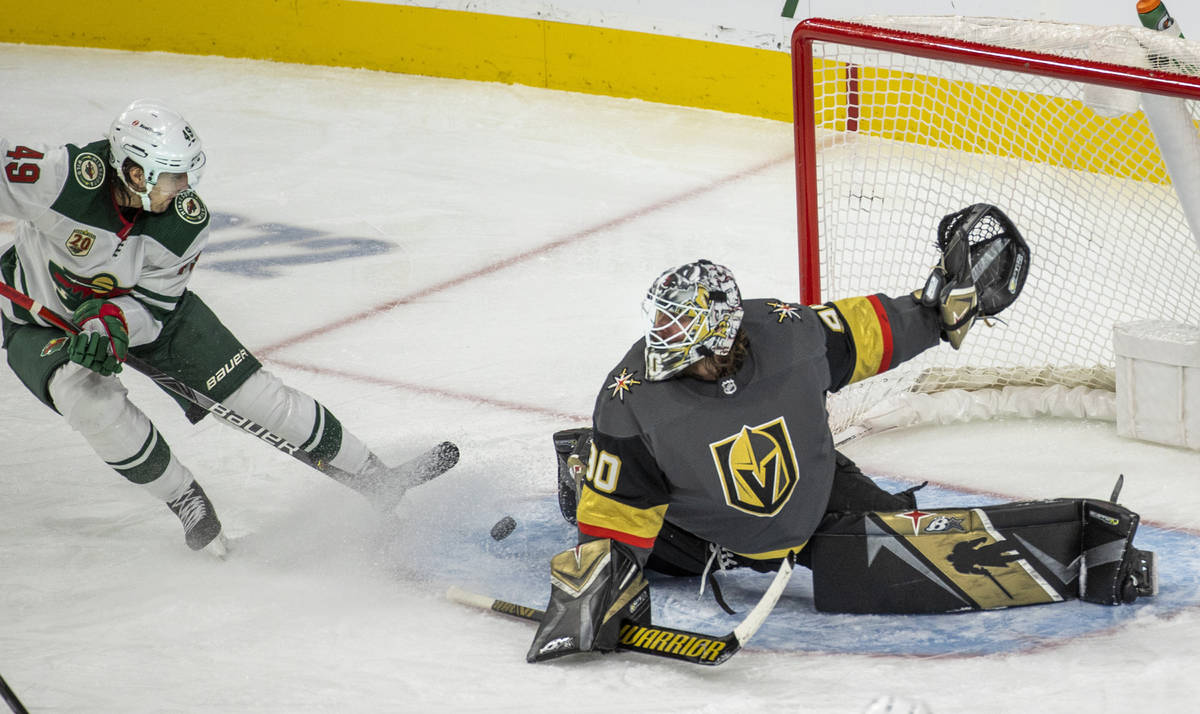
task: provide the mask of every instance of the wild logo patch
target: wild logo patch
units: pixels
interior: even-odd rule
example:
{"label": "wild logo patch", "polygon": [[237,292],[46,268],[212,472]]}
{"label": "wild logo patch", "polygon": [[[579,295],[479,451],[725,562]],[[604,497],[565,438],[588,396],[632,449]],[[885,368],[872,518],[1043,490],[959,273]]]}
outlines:
{"label": "wild logo patch", "polygon": [[62,349],[68,342],[69,338],[65,336],[55,338],[46,343],[40,354],[41,357],[46,357]]}
{"label": "wild logo patch", "polygon": [[614,381],[605,387],[613,391],[609,398],[618,398],[623,401],[625,394],[631,391],[632,387],[641,384],[640,380],[635,379],[636,372],[632,373],[623,367],[620,374],[614,376]]}
{"label": "wild logo patch", "polygon": [[177,214],[186,222],[197,225],[204,223],[209,216],[207,207],[194,191],[188,189],[177,194],[174,200],[174,207]]}
{"label": "wild logo patch", "polygon": [[96,235],[88,230],[80,229],[75,229],[65,243],[69,252],[74,256],[79,257],[86,256],[91,250],[96,240]]}
{"label": "wild logo patch", "polygon": [[776,315],[778,323],[782,323],[786,321],[800,319],[799,306],[781,302],[768,302],[767,306],[771,308],[772,314]]}
{"label": "wild logo patch", "polygon": [[787,503],[794,491],[797,481],[798,467],[784,417],[753,427],[745,426],[736,434],[709,445],[724,492],[727,505],[738,510],[757,516],[773,516]]}
{"label": "wild logo patch", "polygon": [[73,310],[86,301],[93,298],[110,299],[127,294],[132,290],[120,286],[116,277],[108,272],[89,277],[76,274],[50,261],[48,268],[56,291],[64,306]]}
{"label": "wild logo patch", "polygon": [[73,174],[77,183],[85,189],[94,190],[104,183],[105,171],[104,163],[98,155],[88,152],[83,152],[77,156],[73,164]]}

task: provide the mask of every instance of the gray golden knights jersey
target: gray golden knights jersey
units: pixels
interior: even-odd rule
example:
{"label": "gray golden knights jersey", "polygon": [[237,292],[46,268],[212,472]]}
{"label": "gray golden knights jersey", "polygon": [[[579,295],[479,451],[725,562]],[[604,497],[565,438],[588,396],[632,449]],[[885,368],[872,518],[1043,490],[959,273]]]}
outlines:
{"label": "gray golden knights jersey", "polygon": [[593,445],[577,511],[581,540],[611,538],[633,547],[643,566],[665,521],[747,557],[773,559],[805,545],[823,517],[831,489],[835,463],[825,404],[826,393],[887,370],[939,342],[940,323],[935,310],[922,307],[913,298],[872,295],[811,307],[764,299],[745,301],[743,324],[750,344],[749,357],[734,376],[713,383],[682,376],[660,382],[645,381],[644,340],[638,340],[608,377],[595,403]]}
{"label": "gray golden knights jersey", "polygon": [[[195,263],[206,242],[209,214],[201,199],[190,189],[180,193],[170,208],[160,214],[138,211],[124,215],[114,202],[109,184],[108,143],[103,140],[83,146],[48,147],[34,143],[17,144],[0,138],[0,213],[18,219],[11,247],[1,246],[0,270],[5,281],[55,312],[69,316],[81,303],[92,298],[111,299],[125,311],[133,347],[154,341],[165,319],[180,301]],[[19,323],[46,324],[2,299],[4,316]]]}

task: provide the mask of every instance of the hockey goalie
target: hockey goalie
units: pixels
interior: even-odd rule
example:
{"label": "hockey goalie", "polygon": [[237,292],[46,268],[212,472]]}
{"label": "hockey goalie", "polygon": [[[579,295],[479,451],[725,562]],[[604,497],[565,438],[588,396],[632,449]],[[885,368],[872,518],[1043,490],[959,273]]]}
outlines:
{"label": "hockey goalie", "polygon": [[995,316],[1019,298],[1030,268],[1030,249],[1011,220],[996,206],[978,203],[945,217],[937,228],[940,260],[920,290],[896,298],[878,294],[807,306],[771,299],[743,299],[729,269],[703,259],[665,271],[650,287],[645,302],[645,334],[608,375],[595,404],[592,428],[563,430],[553,436],[559,463],[559,501],[563,516],[578,527],[579,545],[552,558],[550,600],[526,659],[534,663],[578,652],[615,650],[623,624],[650,624],[650,588],[644,571],[707,578],[723,605],[712,571],[736,567],[771,571],[790,558],[812,570],[815,606],[821,611],[865,613],[926,613],[1003,608],[1073,599],[1113,605],[1156,593],[1154,555],[1133,546],[1139,515],[1109,500],[1069,499],[949,509],[918,508],[917,487],[896,494],[883,490],[834,447],[825,406],[826,393],[885,372],[944,341],[957,350],[976,321]]}

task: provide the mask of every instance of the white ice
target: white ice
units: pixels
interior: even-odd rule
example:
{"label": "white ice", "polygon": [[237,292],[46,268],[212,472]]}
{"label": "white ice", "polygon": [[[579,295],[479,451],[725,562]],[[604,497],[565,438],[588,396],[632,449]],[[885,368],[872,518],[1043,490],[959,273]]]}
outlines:
{"label": "white ice", "polygon": [[[119,108],[142,95],[164,99],[186,114],[204,138],[210,161],[200,191],[214,213],[225,217],[191,284],[274,372],[315,396],[391,462],[446,437],[463,447],[461,466],[408,497],[390,523],[332,481],[211,420],[191,428],[171,400],[133,372],[123,381],[214,499],[236,549],[224,563],[186,550],[178,522],[164,507],[105,467],[58,416],[36,402],[6,368],[0,371],[0,672],[33,712],[677,712],[862,712],[880,695],[925,702],[933,712],[1192,712],[1200,663],[1200,612],[1188,607],[1163,617],[1147,607],[1133,623],[1011,655],[918,657],[783,653],[750,648],[717,669],[632,655],[584,656],[537,666],[523,662],[532,626],[452,604],[442,597],[449,580],[420,555],[455,533],[484,533],[514,502],[547,496],[553,489],[552,430],[585,423],[606,373],[638,335],[641,292],[663,268],[705,255],[733,267],[746,295],[797,295],[791,126],[783,123],[656,104],[493,84],[224,59],[0,45],[0,133],[12,139],[85,142],[100,138]],[[1107,495],[1117,472],[1126,474],[1125,503],[1159,526],[1200,529],[1200,457],[1195,452],[1121,440],[1110,423],[1019,421],[902,430],[853,442],[847,450],[871,473],[934,481],[1015,499]],[[512,568],[544,573],[549,551],[512,561]],[[922,618],[895,618],[919,637]],[[810,607],[788,595],[779,607]]]}

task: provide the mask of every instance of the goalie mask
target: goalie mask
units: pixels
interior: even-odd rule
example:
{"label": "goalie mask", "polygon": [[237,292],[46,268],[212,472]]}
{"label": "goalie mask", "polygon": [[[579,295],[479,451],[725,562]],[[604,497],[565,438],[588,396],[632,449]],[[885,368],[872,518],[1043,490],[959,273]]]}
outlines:
{"label": "goalie mask", "polygon": [[700,260],[667,271],[660,275],[649,288],[643,307],[646,317],[645,352],[646,378],[652,381],[665,380],[706,357],[725,355],[730,352],[742,320],[743,312],[739,290],[731,272],[725,267],[706,260]]}
{"label": "goalie mask", "polygon": [[[138,100],[129,105],[112,123],[108,135],[110,151],[110,163],[127,189],[140,197],[143,209],[150,211],[150,193],[164,173],[187,175],[188,185],[193,187],[199,182],[206,159],[199,136],[180,114],[153,100]],[[146,185],[143,191],[130,184],[123,167],[127,158],[144,170]]]}

